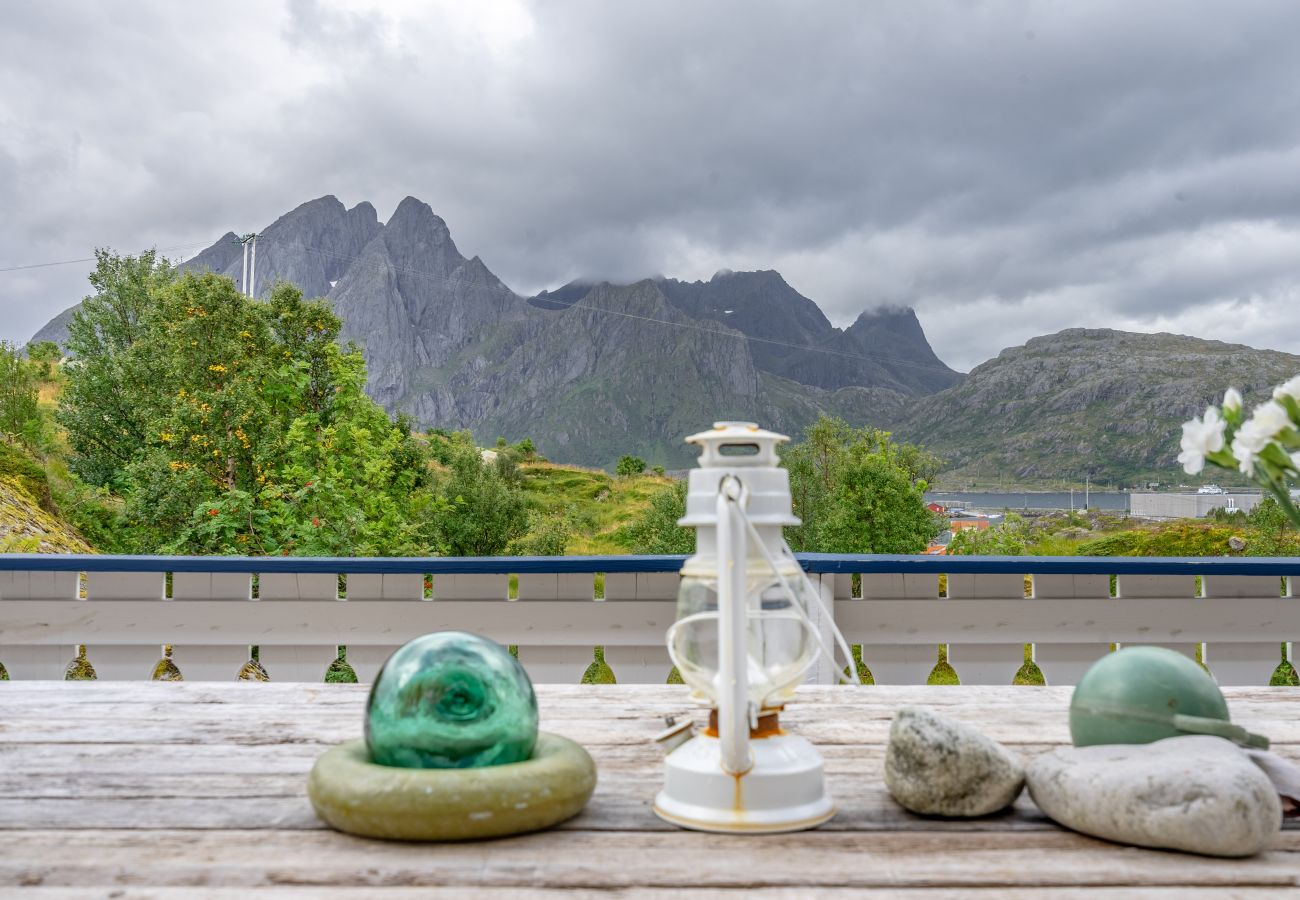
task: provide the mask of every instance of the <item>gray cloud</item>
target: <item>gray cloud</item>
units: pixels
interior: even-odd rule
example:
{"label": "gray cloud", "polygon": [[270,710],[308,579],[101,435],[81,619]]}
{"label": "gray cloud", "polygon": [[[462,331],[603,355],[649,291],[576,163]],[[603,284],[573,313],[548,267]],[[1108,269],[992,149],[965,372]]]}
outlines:
{"label": "gray cloud", "polygon": [[[228,229],[250,231],[308,198],[332,192],[349,204],[370,198],[384,217],[406,193],[425,199],[447,220],[462,251],[478,255],[513,288],[526,293],[580,276],[632,278],[651,273],[707,278],[716,268],[777,268],[841,324],[879,303],[914,304],[941,357],[964,369],[1037,333],[1078,325],[1175,330],[1300,352],[1300,66],[1293,47],[1300,7],[1285,0],[1192,9],[1181,3],[899,3],[481,2],[476,4],[249,2],[199,7],[156,0],[130,6],[54,2],[9,10],[0,40],[0,266],[83,256],[104,243],[123,250],[209,241]],[[0,338],[25,339],[48,317],[84,294],[84,265],[0,274]]]}

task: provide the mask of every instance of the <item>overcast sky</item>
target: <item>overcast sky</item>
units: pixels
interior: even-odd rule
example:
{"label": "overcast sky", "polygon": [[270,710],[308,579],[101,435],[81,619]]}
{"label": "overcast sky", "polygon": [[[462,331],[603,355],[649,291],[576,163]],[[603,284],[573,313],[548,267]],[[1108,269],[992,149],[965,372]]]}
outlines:
{"label": "overcast sky", "polygon": [[[841,2],[422,2],[44,2],[6,5],[0,36],[0,268],[89,256],[96,245],[123,251],[210,243],[226,231],[253,231],[307,199],[333,193],[350,206],[370,199],[385,220],[405,194],[422,198],[446,219],[463,254],[477,254],[515,290],[526,294],[582,276],[627,279],[656,273],[706,279],[717,269],[775,268],[843,326],[868,306],[913,304],[940,357],[962,371],[1032,336],[1078,325],[1187,333],[1300,352],[1300,2]],[[21,341],[87,291],[85,264],[0,272],[0,338]]]}

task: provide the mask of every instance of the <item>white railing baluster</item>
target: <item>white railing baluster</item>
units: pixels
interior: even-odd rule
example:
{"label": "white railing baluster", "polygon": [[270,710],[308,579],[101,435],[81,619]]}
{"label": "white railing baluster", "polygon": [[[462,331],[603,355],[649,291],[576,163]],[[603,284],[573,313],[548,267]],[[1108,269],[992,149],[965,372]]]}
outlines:
{"label": "white railing baluster", "polygon": [[[635,573],[630,582],[617,572],[605,576],[605,597],[600,605],[608,607],[614,627],[618,633],[596,643],[605,646],[605,659],[620,683],[664,683],[672,667],[664,641],[667,629],[676,618],[676,601],[680,577],[676,572],[664,573]],[[580,673],[591,662],[590,649]],[[634,639],[624,635],[636,634]]]}
{"label": "white railing baluster", "polygon": [[[1109,643],[1098,641],[1069,640],[1069,635],[1048,634],[1038,635],[1034,642],[1034,658],[1048,685],[1074,685],[1093,663],[1110,650]],[[1099,605],[1113,602],[1110,593],[1110,576],[1102,574],[1036,574],[1033,578],[1033,600],[1049,600],[1074,599],[1104,613],[1106,608]]]}
{"label": "white railing baluster", "polygon": [[[1023,662],[1025,642],[963,642],[959,633],[950,638],[948,658],[962,684],[1010,685]],[[960,573],[947,576],[947,596],[949,600],[995,600],[1024,601],[1024,574],[980,574]],[[1000,623],[1013,628],[1017,623],[1008,616],[1004,624],[1001,618],[990,623],[995,631]]]}
{"label": "white railing baluster", "polygon": [[[1206,640],[1204,661],[1221,685],[1266,685],[1281,659],[1281,638],[1260,642],[1238,642],[1214,640],[1213,634],[1201,634]],[[1282,600],[1282,580],[1275,576],[1242,576],[1206,575],[1203,579],[1204,604],[1231,599],[1243,616],[1265,617],[1260,624],[1265,624],[1272,615],[1271,608]]]}
{"label": "white railing baluster", "polygon": [[878,684],[923,684],[936,663],[939,641],[912,641],[890,630],[890,608],[900,601],[906,601],[908,606],[938,602],[938,575],[926,573],[872,573],[861,575],[862,599],[839,601],[836,611],[837,622],[849,643],[861,643],[863,659]]}
{"label": "white railing baluster", "polygon": [[1207,611],[1206,605],[1200,602],[1196,595],[1196,579],[1194,575],[1122,574],[1117,580],[1117,602],[1123,604],[1143,603],[1153,599],[1172,600],[1171,609],[1177,610],[1168,623],[1168,632],[1175,640],[1163,639],[1151,629],[1139,627],[1135,636],[1121,641],[1123,645],[1133,644],[1163,646],[1196,659],[1200,646],[1200,636],[1203,632],[1198,626],[1198,613]]}
{"label": "white railing baluster", "polygon": [[[179,629],[170,642],[174,649],[173,660],[186,681],[233,681],[240,668],[247,660],[247,644],[211,643],[201,628],[191,637],[184,629]],[[172,576],[172,603],[217,602],[230,604],[231,618],[246,616],[249,612],[236,604],[251,603],[251,572],[238,573],[224,572],[174,572]]]}

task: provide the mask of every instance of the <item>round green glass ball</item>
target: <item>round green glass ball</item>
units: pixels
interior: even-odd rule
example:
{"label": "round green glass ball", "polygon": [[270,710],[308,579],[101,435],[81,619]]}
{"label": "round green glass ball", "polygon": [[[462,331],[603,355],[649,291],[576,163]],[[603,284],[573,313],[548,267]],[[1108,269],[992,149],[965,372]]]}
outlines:
{"label": "round green glass ball", "polygon": [[475,768],[519,762],[531,758],[538,732],[537,706],[532,684],[522,666],[505,648],[487,639],[463,632],[439,632],[411,640],[388,658],[373,685],[367,702],[365,737],[371,760],[376,764],[406,768]]}

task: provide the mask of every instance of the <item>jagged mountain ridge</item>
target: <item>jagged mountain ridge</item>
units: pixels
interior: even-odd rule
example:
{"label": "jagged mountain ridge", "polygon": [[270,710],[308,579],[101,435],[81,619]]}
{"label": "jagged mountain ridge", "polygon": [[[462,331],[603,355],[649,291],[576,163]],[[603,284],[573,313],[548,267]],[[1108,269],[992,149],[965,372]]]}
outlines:
{"label": "jagged mountain ridge", "polygon": [[[796,292],[777,271],[768,270],[751,272],[720,272],[708,281],[687,282],[661,277],[653,280],[670,303],[694,318],[716,322],[744,333],[759,370],[828,391],[853,386],[870,386],[892,389],[909,396],[936,392],[959,382],[962,376],[945,365],[934,353],[912,309],[905,307],[884,307],[862,313],[849,329],[835,328],[813,301]],[[553,309],[581,301],[596,283],[576,281],[529,299],[534,305]]]}
{"label": "jagged mountain ridge", "polygon": [[900,438],[922,443],[948,461],[945,482],[1052,479],[1107,481],[1130,484],[1146,480],[1186,480],[1176,462],[1182,422],[1203,412],[1207,404],[1219,402],[1228,385],[1241,389],[1249,406],[1268,398],[1271,387],[1300,372],[1300,356],[1174,334],[1142,334],[1103,329],[1074,328],[1029,340],[976,367],[959,386],[910,402],[894,426]]}
{"label": "jagged mountain ridge", "polygon": [[[408,196],[385,224],[368,202],[348,209],[332,195],[307,202],[278,219],[259,234],[254,294],[263,297],[278,278],[294,282],[308,295],[327,296],[343,321],[342,339],[356,342],[367,358],[370,393],[389,410],[410,413],[422,427],[471,428],[480,440],[532,438],[543,452],[560,461],[609,466],[625,452],[671,467],[690,464],[681,437],[717,418],[753,418],[794,433],[825,411],[858,423],[878,423],[897,416],[907,399],[961,379],[934,356],[911,310],[866,315],[846,331],[834,328],[813,301],[798,294],[776,272],[720,273],[707,283],[652,278],[631,284],[576,284],[529,299],[515,294],[478,258],[461,255],[445,222],[426,204]],[[242,249],[231,232],[181,267],[214,271],[241,281]],[[32,339],[64,342],[69,309]],[[875,328],[881,331],[879,359],[860,360]]]}

